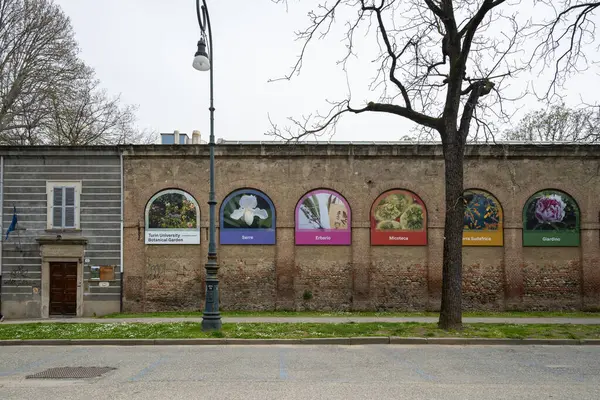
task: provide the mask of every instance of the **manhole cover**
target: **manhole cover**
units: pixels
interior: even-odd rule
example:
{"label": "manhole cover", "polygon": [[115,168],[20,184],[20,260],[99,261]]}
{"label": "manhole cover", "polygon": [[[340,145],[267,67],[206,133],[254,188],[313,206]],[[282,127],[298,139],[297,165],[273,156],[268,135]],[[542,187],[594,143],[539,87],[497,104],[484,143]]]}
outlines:
{"label": "manhole cover", "polygon": [[117,368],[109,367],[58,367],[56,368],[51,368],[35,374],[26,376],[27,379],[81,379],[98,377]]}

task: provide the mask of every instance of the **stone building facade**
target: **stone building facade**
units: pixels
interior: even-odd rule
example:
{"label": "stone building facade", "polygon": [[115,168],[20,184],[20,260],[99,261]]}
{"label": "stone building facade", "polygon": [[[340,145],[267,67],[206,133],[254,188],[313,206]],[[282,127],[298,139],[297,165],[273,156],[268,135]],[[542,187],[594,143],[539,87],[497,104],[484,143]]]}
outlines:
{"label": "stone building facade", "polygon": [[[217,221],[221,309],[231,310],[436,310],[440,305],[444,207],[443,160],[440,145],[328,143],[321,144],[221,143],[216,148],[217,211],[223,205],[234,221],[258,221],[272,227],[259,243],[244,243],[255,234],[232,229]],[[208,145],[176,145],[92,147],[0,147],[0,194],[2,230],[0,275],[1,311],[8,317],[92,316],[120,311],[201,310],[204,298],[204,266],[208,248]],[[468,146],[465,164],[465,188],[487,192],[494,200],[502,223],[494,225],[500,237],[482,245],[463,247],[465,309],[567,309],[600,310],[600,145],[514,145]],[[373,215],[383,195],[397,189],[412,192],[424,213],[422,234],[415,242],[375,244]],[[340,230],[316,235],[323,239],[340,232],[345,235],[339,242],[322,245],[299,240],[300,210],[309,193],[334,193],[343,200],[330,208],[348,217],[325,223],[340,224]],[[558,242],[534,242],[540,220],[558,226],[576,212],[571,231],[563,237],[543,237]],[[160,229],[149,215],[154,206],[164,211],[166,219],[180,223],[178,234]],[[561,195],[548,195],[550,206],[545,212],[531,202],[535,195],[549,191]],[[186,208],[176,211],[168,201],[181,198]],[[243,202],[236,194],[241,188],[248,196]],[[232,197],[238,199],[234,208],[227,208]],[[533,218],[534,228],[527,227],[528,218]],[[399,225],[403,217],[387,223]]]}
{"label": "stone building facade", "polygon": [[120,150],[116,147],[69,147],[47,146],[5,147],[0,147],[0,193],[2,232],[0,271],[2,313],[9,318],[32,318],[56,315],[88,316],[119,312],[121,303],[121,249],[122,171]]}
{"label": "stone building facade", "polygon": [[[221,308],[229,310],[435,310],[439,308],[441,291],[444,206],[444,181],[442,152],[440,145],[374,144],[276,144],[220,143],[216,151],[216,190],[218,203],[235,190],[247,187],[264,193],[274,205],[276,216],[276,245],[218,245]],[[468,146],[465,164],[465,189],[479,189],[491,193],[501,206],[503,214],[503,245],[463,247],[464,303],[466,309],[508,310],[561,309],[600,309],[600,146],[584,145],[475,145]],[[204,270],[208,241],[208,147],[203,145],[159,146],[128,146],[120,148],[124,158],[124,283],[123,308],[127,311],[146,311],[202,308],[204,296]],[[390,189],[407,189],[419,196],[427,210],[427,244],[418,246],[371,246],[371,209],[376,198]],[[332,190],[344,197],[351,210],[351,244],[338,246],[297,245],[295,239],[295,211],[299,200],[309,191],[320,188]],[[565,247],[523,246],[524,207],[533,194],[552,188],[570,196],[579,211],[577,245]],[[200,207],[200,244],[146,244],[146,210],[155,196],[166,190],[186,192]]]}

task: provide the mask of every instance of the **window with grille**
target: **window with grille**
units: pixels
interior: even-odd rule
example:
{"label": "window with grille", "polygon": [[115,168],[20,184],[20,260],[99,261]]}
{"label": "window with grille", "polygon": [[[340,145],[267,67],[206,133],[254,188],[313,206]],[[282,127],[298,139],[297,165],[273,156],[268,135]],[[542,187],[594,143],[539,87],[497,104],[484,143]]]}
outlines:
{"label": "window with grille", "polygon": [[79,229],[79,198],[81,182],[47,182],[48,202],[48,229]]}

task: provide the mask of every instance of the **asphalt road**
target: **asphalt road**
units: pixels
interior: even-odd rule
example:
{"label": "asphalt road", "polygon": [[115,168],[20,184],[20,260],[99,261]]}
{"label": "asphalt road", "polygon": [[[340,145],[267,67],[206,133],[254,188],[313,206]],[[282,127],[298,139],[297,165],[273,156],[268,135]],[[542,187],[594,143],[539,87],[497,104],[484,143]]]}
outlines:
{"label": "asphalt road", "polygon": [[[140,346],[48,347],[26,346],[4,347],[0,349],[0,399],[146,399],[462,399],[492,400],[510,399],[600,399],[600,346],[413,346],[389,345],[343,346],[311,345],[230,346]],[[107,366],[117,368],[98,378],[79,380],[26,379],[27,375],[55,367],[73,367],[78,366]]]}

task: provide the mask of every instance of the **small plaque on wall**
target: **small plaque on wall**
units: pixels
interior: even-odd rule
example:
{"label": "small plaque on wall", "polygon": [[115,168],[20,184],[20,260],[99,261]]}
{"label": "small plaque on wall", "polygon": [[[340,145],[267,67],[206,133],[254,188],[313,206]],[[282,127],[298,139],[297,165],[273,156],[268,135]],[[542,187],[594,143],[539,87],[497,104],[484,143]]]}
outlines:
{"label": "small plaque on wall", "polygon": [[114,266],[101,266],[100,269],[100,280],[103,281],[107,281],[114,280]]}

